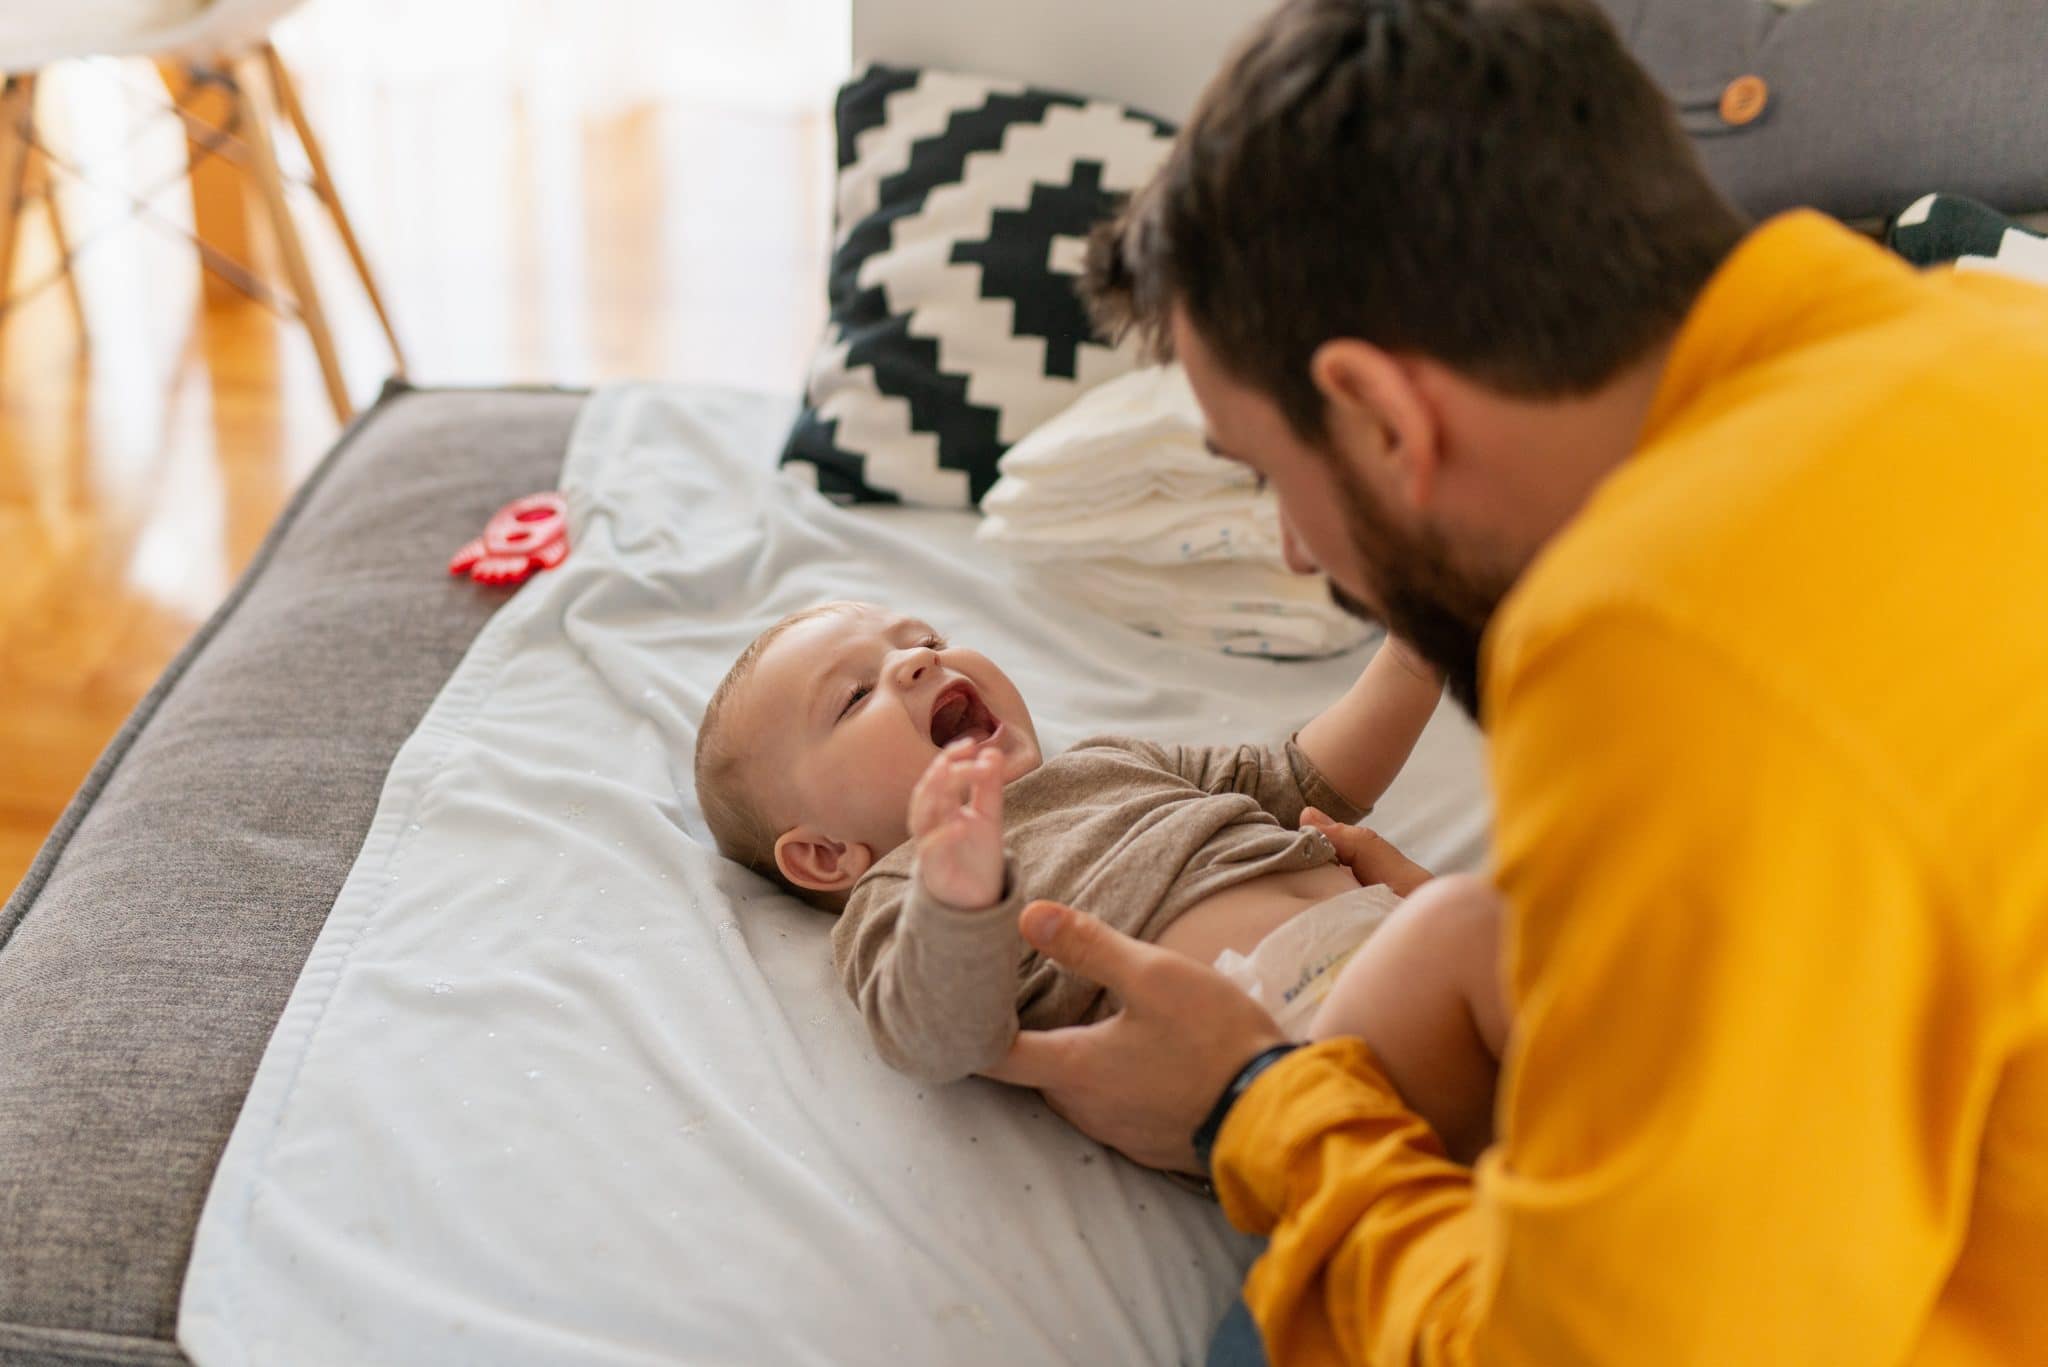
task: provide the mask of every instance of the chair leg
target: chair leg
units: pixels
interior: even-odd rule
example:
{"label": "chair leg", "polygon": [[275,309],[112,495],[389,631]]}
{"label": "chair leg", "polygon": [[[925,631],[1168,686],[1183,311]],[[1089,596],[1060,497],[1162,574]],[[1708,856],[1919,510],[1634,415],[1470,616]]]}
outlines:
{"label": "chair leg", "polygon": [[65,291],[77,326],[82,335],[86,327],[86,318],[78,276],[73,258],[71,238],[68,232],[55,179],[51,174],[47,158],[38,156],[33,159],[37,174],[37,190],[42,200],[49,228],[57,250]]}
{"label": "chair leg", "polygon": [[[208,154],[188,123],[187,142],[194,227],[197,236],[214,249],[237,262],[252,260],[248,204],[241,175],[228,156]],[[176,107],[203,127],[230,128],[234,121],[233,99],[223,87],[198,78],[190,62],[168,57],[157,62],[161,78]],[[243,297],[236,285],[211,271],[202,271],[202,290],[208,305],[230,304]]]}
{"label": "chair leg", "polygon": [[383,328],[400,376],[407,370],[404,353],[372,271],[360,245],[330,172],[320,143],[302,105],[290,73],[272,44],[265,42],[261,50],[279,102],[297,134],[311,168],[314,187],[327,208]]}
{"label": "chair leg", "polygon": [[287,197],[284,179],[275,158],[272,108],[261,58],[250,56],[235,60],[232,70],[235,102],[249,153],[250,168],[266,207],[283,263],[297,301],[299,314],[312,340],[331,402],[340,420],[347,423],[353,412],[332,334]]}
{"label": "chair leg", "polygon": [[0,83],[0,321],[4,319],[10,302],[15,252],[24,197],[35,81],[33,76],[9,76]]}

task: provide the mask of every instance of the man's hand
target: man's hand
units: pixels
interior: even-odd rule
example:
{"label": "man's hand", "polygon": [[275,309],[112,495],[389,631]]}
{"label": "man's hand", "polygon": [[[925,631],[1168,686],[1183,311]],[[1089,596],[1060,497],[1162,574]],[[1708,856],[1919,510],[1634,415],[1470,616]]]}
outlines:
{"label": "man's hand", "polygon": [[1053,1109],[1086,1133],[1148,1167],[1202,1174],[1195,1161],[1191,1137],[1237,1072],[1257,1054],[1287,1038],[1266,1011],[1215,970],[1196,961],[1125,936],[1094,917],[1054,903],[1034,901],[1019,917],[1023,936],[1050,959],[1111,991],[1123,1007],[1116,1015],[1091,1025],[1020,1034],[1005,1059],[987,1074],[1003,1082],[1042,1089]]}
{"label": "man's hand", "polygon": [[1309,807],[1302,814],[1301,827],[1315,829],[1331,841],[1341,862],[1347,865],[1363,887],[1383,883],[1399,896],[1406,897],[1435,876],[1431,872],[1410,860],[1381,836],[1368,829],[1335,821],[1317,808]]}
{"label": "man's hand", "polygon": [[993,905],[1003,895],[1004,857],[1002,838],[1002,755],[992,748],[977,752],[971,740],[955,741],[934,758],[914,790],[909,806],[909,825],[915,844],[915,876],[928,895],[940,902],[963,909],[980,909]]}

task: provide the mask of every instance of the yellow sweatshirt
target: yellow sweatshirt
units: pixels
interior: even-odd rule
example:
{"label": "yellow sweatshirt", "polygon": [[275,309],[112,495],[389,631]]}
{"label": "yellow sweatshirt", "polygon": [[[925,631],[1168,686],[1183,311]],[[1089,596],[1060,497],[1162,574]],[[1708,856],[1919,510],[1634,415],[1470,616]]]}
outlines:
{"label": "yellow sweatshirt", "polygon": [[1638,449],[1538,559],[1497,615],[1484,656],[1497,812],[1497,880],[1511,907],[1507,976],[1515,1026],[1499,1099],[1500,1141],[1471,1171],[1448,1162],[1357,1042],[1331,1042],[1290,1055],[1246,1093],[1219,1136],[1215,1179],[1232,1220],[1273,1240],[1246,1285],[1274,1363],[1749,1364],[2048,1362],[2048,292],[1982,275],[1915,272],[1828,220],[1801,213],[1763,225],[1716,274],[1681,330]]}

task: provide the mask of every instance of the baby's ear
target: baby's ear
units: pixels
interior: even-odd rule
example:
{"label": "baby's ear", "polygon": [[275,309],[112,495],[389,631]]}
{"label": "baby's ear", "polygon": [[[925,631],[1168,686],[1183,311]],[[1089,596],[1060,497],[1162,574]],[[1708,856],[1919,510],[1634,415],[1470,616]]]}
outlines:
{"label": "baby's ear", "polygon": [[809,826],[801,826],[779,836],[774,848],[775,861],[783,876],[798,887],[817,892],[840,892],[850,887],[875,863],[873,852],[867,845],[840,842]]}

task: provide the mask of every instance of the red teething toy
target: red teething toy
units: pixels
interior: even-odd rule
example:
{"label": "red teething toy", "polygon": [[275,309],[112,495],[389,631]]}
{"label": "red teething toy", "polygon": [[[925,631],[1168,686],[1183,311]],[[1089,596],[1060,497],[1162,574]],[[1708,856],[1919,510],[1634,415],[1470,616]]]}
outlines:
{"label": "red teething toy", "polygon": [[536,571],[557,567],[568,555],[566,502],[558,493],[540,492],[517,499],[502,507],[488,522],[483,536],[464,545],[448,563],[451,575],[467,575],[479,584],[494,585],[519,585]]}

